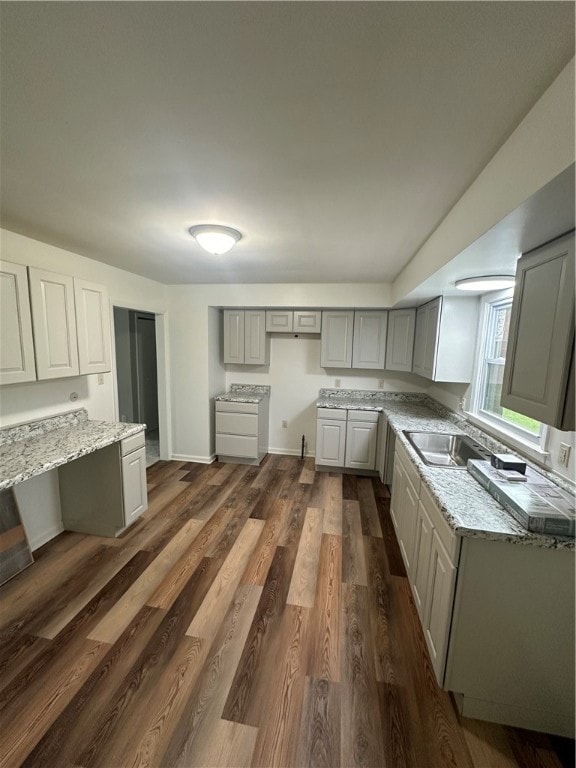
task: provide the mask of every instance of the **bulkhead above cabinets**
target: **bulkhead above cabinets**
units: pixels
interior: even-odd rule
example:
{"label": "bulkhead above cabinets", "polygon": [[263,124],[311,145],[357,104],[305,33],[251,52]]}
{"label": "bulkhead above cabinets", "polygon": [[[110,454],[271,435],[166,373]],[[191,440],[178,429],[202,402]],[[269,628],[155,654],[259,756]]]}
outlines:
{"label": "bulkhead above cabinets", "polygon": [[106,372],[111,370],[111,334],[110,311],[107,292],[103,286],[69,276],[3,261],[0,265],[1,314],[0,335],[0,384],[10,384]]}

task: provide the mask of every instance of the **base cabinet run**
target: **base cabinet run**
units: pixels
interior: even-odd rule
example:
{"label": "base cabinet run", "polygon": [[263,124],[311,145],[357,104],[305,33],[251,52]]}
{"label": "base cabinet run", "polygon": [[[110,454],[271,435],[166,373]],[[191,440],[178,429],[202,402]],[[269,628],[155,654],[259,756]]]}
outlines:
{"label": "base cabinet run", "polygon": [[245,403],[233,401],[216,401],[215,411],[216,429],[216,443],[215,447],[218,460],[224,462],[247,463],[258,465],[268,450],[268,426],[269,400],[267,396],[260,403]]}
{"label": "base cabinet run", "polygon": [[432,665],[440,685],[454,692],[457,705],[463,715],[523,728],[543,731],[573,738],[575,717],[574,693],[575,622],[574,550],[524,545],[507,541],[456,537],[402,445],[397,443],[390,510]]}
{"label": "base cabinet run", "polygon": [[376,460],[379,413],[375,411],[360,411],[324,408],[317,408],[316,448],[316,466],[341,467],[359,470],[374,471],[376,467]]}
{"label": "base cabinet run", "polygon": [[90,534],[111,537],[116,536],[135,521],[147,508],[145,437],[143,430],[134,435],[69,463],[59,468],[60,496],[64,529]]}

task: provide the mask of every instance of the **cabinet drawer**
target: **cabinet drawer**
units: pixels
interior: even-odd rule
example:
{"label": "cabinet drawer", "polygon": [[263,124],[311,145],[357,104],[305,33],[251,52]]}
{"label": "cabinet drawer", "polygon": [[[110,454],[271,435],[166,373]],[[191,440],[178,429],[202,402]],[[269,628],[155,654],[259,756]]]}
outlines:
{"label": "cabinet drawer", "polygon": [[216,401],[216,411],[219,412],[238,413],[253,414],[258,414],[259,403],[234,402],[228,401]]}
{"label": "cabinet drawer", "polygon": [[404,446],[397,440],[395,450],[396,455],[401,461],[405,471],[418,496],[420,491],[421,479],[415,466]]}
{"label": "cabinet drawer", "polygon": [[345,409],[331,408],[317,408],[317,419],[328,419],[334,421],[345,421],[347,418],[347,412]]}
{"label": "cabinet drawer", "polygon": [[254,414],[238,413],[230,413],[216,412],[216,434],[223,434],[257,436],[258,432],[258,416]]}
{"label": "cabinet drawer", "polygon": [[250,436],[223,434],[216,434],[216,454],[220,455],[244,458],[258,458],[258,438]]}
{"label": "cabinet drawer", "polygon": [[379,412],[375,411],[353,410],[348,410],[348,420],[368,422],[374,423],[378,422]]}
{"label": "cabinet drawer", "polygon": [[145,433],[143,429],[137,433],[129,437],[125,438],[121,440],[121,455],[124,456],[140,448],[145,446]]}
{"label": "cabinet drawer", "polygon": [[436,502],[424,482],[420,489],[420,502],[427,514],[434,529],[435,529],[439,539],[445,549],[449,559],[452,565],[456,566],[458,563],[460,547],[460,538],[454,533],[445,519]]}

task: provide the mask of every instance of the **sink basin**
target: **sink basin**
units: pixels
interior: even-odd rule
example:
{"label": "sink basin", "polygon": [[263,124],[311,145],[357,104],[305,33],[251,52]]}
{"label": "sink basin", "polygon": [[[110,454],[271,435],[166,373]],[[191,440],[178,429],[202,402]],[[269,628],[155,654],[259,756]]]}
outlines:
{"label": "sink basin", "polygon": [[427,465],[437,467],[466,469],[468,459],[476,459],[485,460],[490,458],[490,451],[468,436],[462,433],[456,434],[450,434],[431,432],[414,432],[405,430],[404,433],[412,446]]}

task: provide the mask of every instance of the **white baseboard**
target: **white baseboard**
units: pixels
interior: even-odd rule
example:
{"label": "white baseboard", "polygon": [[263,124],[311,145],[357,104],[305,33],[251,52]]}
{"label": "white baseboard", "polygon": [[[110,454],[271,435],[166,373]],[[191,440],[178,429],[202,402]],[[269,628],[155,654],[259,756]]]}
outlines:
{"label": "white baseboard", "polygon": [[34,551],[38,549],[49,541],[57,536],[65,530],[62,524],[58,526],[52,526],[51,528],[47,529],[35,536],[33,540],[29,540],[30,549]]}
{"label": "white baseboard", "polygon": [[[279,448],[273,448],[268,448],[268,453],[276,455],[283,455],[300,456],[301,451],[297,449]],[[311,452],[307,452],[305,457],[314,457],[315,453]]]}
{"label": "white baseboard", "polygon": [[206,456],[195,456],[180,454],[172,454],[171,460],[178,461],[193,462],[198,463],[209,464],[213,463],[216,459],[215,453],[208,457]]}

